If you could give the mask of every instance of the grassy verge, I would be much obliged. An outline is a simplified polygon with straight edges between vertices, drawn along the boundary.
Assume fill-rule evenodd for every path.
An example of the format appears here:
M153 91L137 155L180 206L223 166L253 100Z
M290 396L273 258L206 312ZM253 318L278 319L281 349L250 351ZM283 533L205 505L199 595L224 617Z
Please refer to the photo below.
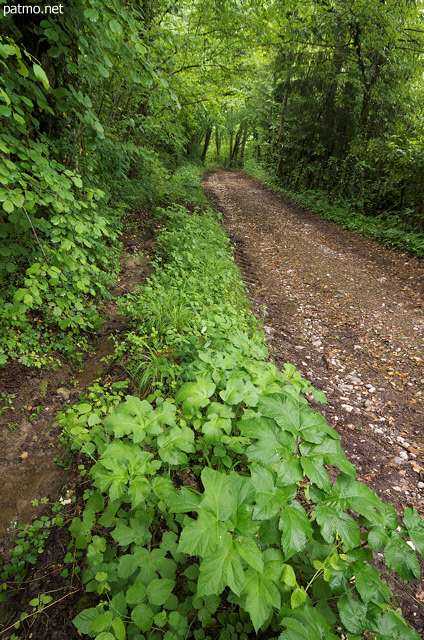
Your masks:
M376 217L369 216L355 210L353 206L341 201L331 204L327 193L309 190L302 192L295 192L284 188L278 180L270 171L253 160L248 160L244 166L244 171L255 178L287 196L294 202L298 203L324 218L333 221L354 232L373 239L390 248L407 252L419 258L424 258L424 234L408 230L404 222L396 215L380 215Z

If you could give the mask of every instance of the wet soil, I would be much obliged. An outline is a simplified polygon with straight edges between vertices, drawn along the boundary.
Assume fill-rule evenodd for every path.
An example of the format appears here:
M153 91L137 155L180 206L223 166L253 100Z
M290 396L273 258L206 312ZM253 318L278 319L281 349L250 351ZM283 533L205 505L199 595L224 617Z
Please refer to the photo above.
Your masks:
M89 350L84 355L82 364L77 370L63 357L58 354L51 354L55 364L54 370L47 368L27 367L11 359L6 366L0 370L0 393L14 396L8 409L0 414L0 536L0 554L6 561L12 547L17 523L28 523L42 512L39 507L33 506L32 502L46 497L53 503L65 488L71 486L74 480L71 474L56 464L54 458L60 454L58 437L60 433L54 418L64 406L80 401L80 396L98 377L118 379L126 378L128 374L109 358L114 351L114 339L126 329L128 319L119 314L117 298L144 283L153 270L150 259L153 248L155 223L151 222L145 212L138 211L131 214L126 222L130 230L123 234L120 239L123 245L121 260L121 270L110 298L99 302L99 312L104 320L102 328L96 335L89 335Z
M225 228L234 245L236 261L242 272L257 314L263 317L272 360L281 368L285 362L293 363L314 386L326 393L329 405L313 405L341 435L341 442L349 460L356 465L359 480L371 487L384 501L393 503L400 516L405 508L415 506L424 517L424 353L423 349L424 329L423 299L424 287L424 265L410 256L389 250L375 242L354 234L298 206L283 196L242 173L220 170L204 175L203 187L210 203L223 214ZM423 587L418 581L409 585L409 595L390 578L389 584L402 601L403 616L422 634L424 628ZM375 560L382 565L381 556Z

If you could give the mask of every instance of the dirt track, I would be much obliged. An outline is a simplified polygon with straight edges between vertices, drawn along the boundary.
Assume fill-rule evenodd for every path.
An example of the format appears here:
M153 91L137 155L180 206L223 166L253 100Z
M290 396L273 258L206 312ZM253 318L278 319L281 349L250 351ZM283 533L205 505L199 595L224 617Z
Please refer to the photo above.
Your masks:
M388 250L375 242L358 236L295 205L282 196L242 173L220 170L205 175L203 185L206 195L213 206L223 213L225 228L235 247L235 256L250 291L250 297L258 313L262 313L266 304L265 327L273 360L281 367L285 361L293 363L312 384L326 393L329 404L316 406L339 432L346 455L357 467L358 479L370 486L387 502L393 502L400 516L406 507L414 506L424 516L424 318L422 296L424 289L424 265L407 255ZM402 607L407 620L422 634L424 626L423 608L406 597ZM424 602L422 587L417 583L411 587L414 597Z

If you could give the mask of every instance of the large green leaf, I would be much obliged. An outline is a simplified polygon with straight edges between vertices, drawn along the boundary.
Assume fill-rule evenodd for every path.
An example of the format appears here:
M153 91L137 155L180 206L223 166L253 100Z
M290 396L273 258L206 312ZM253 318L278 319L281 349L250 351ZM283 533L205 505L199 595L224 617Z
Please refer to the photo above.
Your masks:
M217 441L221 441L221 437L223 433L230 434L232 427L231 421L229 419L223 418L217 415L211 415L209 420L202 425L202 431L204 435L206 443L213 443Z
M332 510L339 513L348 509L355 511L366 517L371 522L378 521L378 514L375 510L384 509L384 504L376 494L368 487L362 483L356 481L350 476L340 473L337 477L335 482L328 493L310 491L310 495L314 501L320 502L328 507Z
M215 516L210 513L205 511L201 511L197 520L193 520L189 524L185 526L181 534L179 545L179 551L194 555L206 556L212 553L218 545L222 544L231 537L227 530L226 524L217 520Z
M360 544L360 533L358 523L350 516L346 513L327 506L321 503L316 506L316 520L320 526L322 535L325 540L330 543L334 541L337 532L343 541L343 547L345 551L352 549Z
M303 470L308 479L315 484L321 489L327 492L330 490L330 477L324 465L324 456L320 455L312 457L301 457L300 462Z
M392 593L385 582L381 580L375 568L369 565L364 565L355 575L355 585L363 601L367 603L373 600L380 603L389 603Z
M150 631L153 621L153 612L150 606L146 604L139 604L132 610L131 614L131 618L133 621L141 631L146 632Z
M234 593L239 596L245 582L245 578L240 557L235 548L236 543L230 536L216 549L213 554L204 558L200 566L200 571L197 590L198 595L205 595L220 594L225 586L229 586Z
M187 463L187 456L182 452L192 453L195 451L194 442L194 434L191 428L174 426L169 428L157 438L157 444L159 452L159 455L164 462L174 465L181 465Z
M234 510L236 503L234 494L231 490L231 484L230 479L227 475L206 467L201 474L201 478L204 488L203 498L200 505L202 509L210 512L217 520L227 520Z
M300 420L300 410L301 404L299 398L287 393L280 393L278 394L272 394L268 396L260 396L258 404L258 407L263 416L274 419L280 428L289 432L295 436L299 436Z
M354 479L356 476L356 470L354 465L348 461L341 447L339 440L326 437L320 444L307 443L303 443L300 448L302 456L312 460L314 464L316 460L318 465L322 463L318 461L322 460L327 464L331 464L338 467L342 472L352 476Z
M406 624L396 611L391 610L383 615L376 618L374 623L368 626L369 630L375 633L378 633L383 640L420 640L421 636L413 629L406 626Z
M205 379L201 378L194 382L189 382L184 384L181 388L176 397L176 403L182 403L182 408L185 413L190 414L196 413L200 408L204 407L210 403L209 399L213 394L216 388L215 384Z
M418 579L420 576L420 569L418 560L415 553L397 532L391 532L390 537L386 545L384 552L385 561L389 569L395 570L402 579L409 580Z
M123 436L132 434L134 443L138 443L144 440L146 433L146 415L153 413L153 408L147 401L131 396L127 396L126 401L118 406L113 413L105 418L104 423L107 430L113 433L118 438L122 438Z
M294 554L304 549L307 539L312 537L312 529L306 513L302 507L298 502L294 501L289 505L284 506L279 522L279 529L282 531L281 540L286 561Z
M364 628L367 610L367 605L355 599L350 595L346 594L341 596L337 602L337 606L339 611L340 617L342 622L348 631L357 634L362 633Z
M257 442L247 447L246 454L250 460L256 461L266 465L275 463L288 454L292 454L296 452L296 445L295 440L291 434L280 430L273 419L265 418L253 418L241 421L237 425L242 435L251 439L256 438Z
M253 514L254 519L261 520L267 520L279 513L288 500L292 500L296 494L296 485L291 485L284 487L279 487L274 484L274 478L272 473L266 468L256 465L251 467L251 476L252 482L256 490L256 495L255 500L256 504Z
M234 541L234 548L236 552L246 563L259 572L262 573L264 569L264 565L263 554L257 545L255 539L248 537L239 537L235 536Z
M289 452L286 452L283 458L279 462L277 469L279 484L286 485L295 484L301 481L304 475L298 458L293 455Z
M175 585L176 584L174 580L166 579L154 579L148 584L147 589L147 595L150 603L154 605L162 605L166 602L170 595Z
M242 593L246 595L246 603L245 607L251 617L254 628L257 632L267 619L273 607L279 608L280 604L280 593L274 582L268 579L254 569L248 568L244 574L245 582Z
M407 529L412 542L420 554L424 556L424 523L416 509L415 508L407 508L404 513L404 525Z
M258 401L258 393L254 386L251 382L233 378L228 381L225 389L219 393L220 396L223 401L230 405L240 404L242 401L249 406L255 406Z

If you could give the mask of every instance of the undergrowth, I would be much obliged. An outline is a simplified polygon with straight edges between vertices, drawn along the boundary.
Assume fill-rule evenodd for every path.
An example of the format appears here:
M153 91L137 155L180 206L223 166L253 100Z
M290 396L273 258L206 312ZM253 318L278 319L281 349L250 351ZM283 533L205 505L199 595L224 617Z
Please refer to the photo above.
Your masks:
M70 523L72 538L66 558L69 572L78 572L81 554L85 563L81 581L95 604L77 614L73 622L80 633L99 640L246 640L253 637L284 640L385 639L417 640L420 636L404 622L383 577L371 565L373 553L383 551L387 567L405 581L420 577L416 550L424 552L424 525L416 509L407 509L401 524L392 505L383 503L371 489L355 480L355 467L345 458L338 435L308 403L304 394L311 393L316 401L326 403L325 397L287 363L281 372L269 360L261 325L249 310L240 275L234 264L226 238L213 211L202 206L192 210L176 205L153 211L161 224L154 273L146 286L122 299L122 312L131 317L133 328L116 352L139 386L140 394L119 402L120 389L109 397L99 389L58 416L64 444L83 461L79 470L93 482L85 492L85 508ZM337 467L340 472L332 486L327 464Z
M325 219L335 222L352 231L373 239L385 245L389 248L407 252L420 258L424 258L424 233L412 231L398 215L385 212L374 217L360 212L355 207L355 203L350 203L338 195L337 202L331 202L327 192L311 190L301 191L295 191L285 188L273 173L272 169L263 166L255 160L251 159L244 164L244 170L250 175L285 195L295 202L318 214Z
M309 405L303 393L311 391L318 402L327 400L289 364L281 373L268 359L262 331L248 308L241 281L216 218L210 210L174 207L154 211L164 225L158 243L155 275L145 287L125 298L121 307L132 319L135 327L118 351L146 397L129 396L105 418L83 405L58 418L71 449L86 455L86 468L93 482L83 514L72 521L73 554L83 549L88 566L82 578L86 591L97 595L99 604L81 612L73 621L79 631L101 640L148 639L246 639L256 634L286 640L346 638L360 640L365 630L374 638L417 639L419 634L407 627L391 600L392 593L384 580L371 565L372 552L384 550L386 565L404 580L418 578L419 567L415 552L405 541L408 537L420 552L424 551L424 525L415 509L406 510L402 527L392 506L381 501L373 491L355 479L355 469L341 450L339 435ZM340 473L332 487L325 464L338 466Z

